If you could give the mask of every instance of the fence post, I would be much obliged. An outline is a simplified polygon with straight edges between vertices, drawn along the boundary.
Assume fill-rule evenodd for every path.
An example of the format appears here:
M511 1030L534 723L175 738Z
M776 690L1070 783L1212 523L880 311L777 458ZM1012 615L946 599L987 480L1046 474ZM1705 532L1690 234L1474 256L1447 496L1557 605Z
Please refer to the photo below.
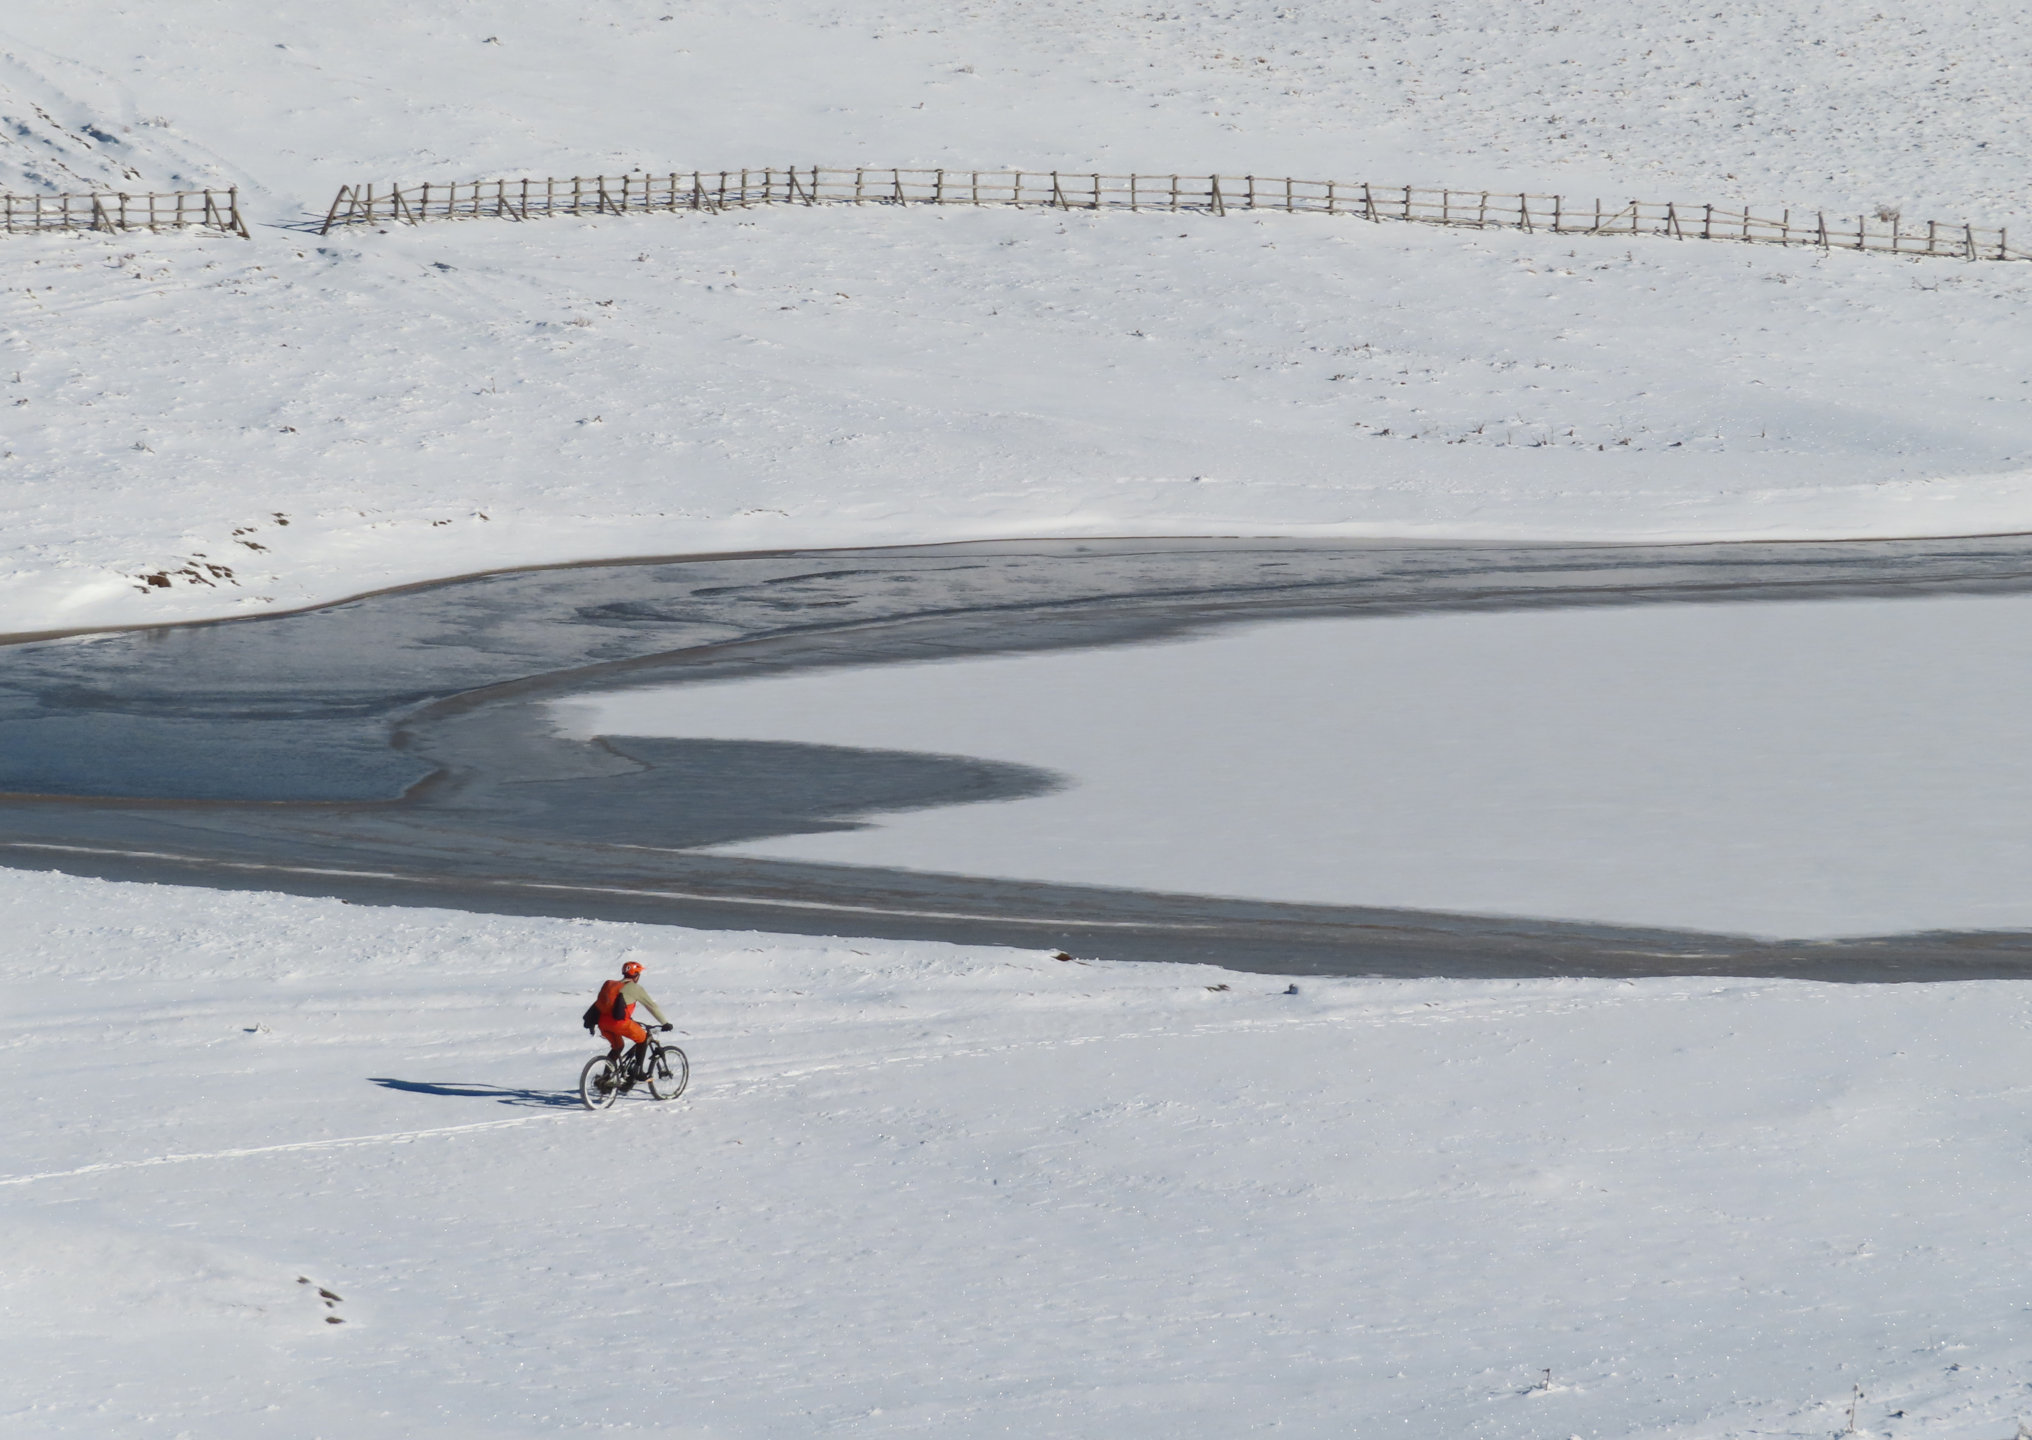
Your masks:
M1335 182L1327 181L1327 214L1332 215L1336 213L1335 207L1336 203L1335 188Z
M1225 212L1224 201L1220 189L1218 175L1212 175L1210 179L1210 204L1214 214L1224 216Z
M334 223L340 203L344 200L350 206L353 187L341 185L329 208L323 224L319 231L320 236L328 235ZM178 200L178 220L181 225L182 197L179 193Z
M1179 177L1174 173L1170 178L1170 208L1173 213L1178 211L1180 202L1179 193Z

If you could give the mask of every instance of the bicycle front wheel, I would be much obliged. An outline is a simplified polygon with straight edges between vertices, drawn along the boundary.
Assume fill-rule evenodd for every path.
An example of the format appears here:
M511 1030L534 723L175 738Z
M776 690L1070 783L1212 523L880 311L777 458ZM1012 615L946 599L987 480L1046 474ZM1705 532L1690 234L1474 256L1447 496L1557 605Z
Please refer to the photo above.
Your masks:
M648 1065L648 1084L652 1096L658 1101L670 1101L682 1094L688 1084L689 1072L688 1058L682 1049L674 1045L661 1045Z
M582 1070L579 1082L579 1095L586 1108L595 1111L613 1106L620 1092L619 1079L619 1068L609 1055L597 1055L588 1061Z

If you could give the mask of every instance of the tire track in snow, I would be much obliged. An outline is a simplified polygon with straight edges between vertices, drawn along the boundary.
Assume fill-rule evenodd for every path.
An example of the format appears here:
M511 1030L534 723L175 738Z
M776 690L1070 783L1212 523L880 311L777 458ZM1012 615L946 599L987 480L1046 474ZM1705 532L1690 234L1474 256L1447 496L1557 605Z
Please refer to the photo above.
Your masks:
M1437 1023L1507 1018L1526 1012L1559 1015L1626 1004L1638 998L1676 1002L1684 995L1669 992L1654 996L1544 997L1561 1002L1552 1006L1521 1003L1509 997L1488 997L1456 1002L1425 1002L1415 1007L1389 1006L1377 1011L1291 1017L1239 1017L1226 1021L1072 1036L1040 1037L893 1052L859 1062L818 1059L774 1065L766 1075L754 1076L755 1062L733 1064L720 1087L729 1098L742 1099L766 1093L777 1085L822 1076L906 1066L917 1068L945 1061L985 1058L1013 1053L1157 1040L1192 1040L1251 1032L1325 1029L1410 1020ZM431 1128L102 1162L66 1169L0 1178L0 1188L127 1170L193 1162L353 1148L504 1129L572 1118L577 1111Z
M70 1169L0 1178L0 1187L24 1185L44 1181L101 1173L200 1161L251 1157L277 1153L345 1149L370 1145L400 1143L438 1136L493 1130L564 1118L551 1115L538 1115L444 1127L312 1141L301 1141L207 1152L193 1152L118 1161L101 1162Z

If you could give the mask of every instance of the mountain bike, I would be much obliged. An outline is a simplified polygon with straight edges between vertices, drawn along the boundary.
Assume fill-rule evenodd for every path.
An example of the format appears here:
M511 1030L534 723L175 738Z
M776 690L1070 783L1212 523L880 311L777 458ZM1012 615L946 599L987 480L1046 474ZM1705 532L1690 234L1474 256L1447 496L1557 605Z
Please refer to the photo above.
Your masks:
M675 1100L686 1088L689 1077L689 1059L680 1047L659 1041L652 1036L639 1062L631 1058L633 1049L624 1049L619 1057L606 1053L598 1054L584 1065L579 1080L579 1096L587 1109L596 1111L610 1107L638 1084L645 1084L652 1097L659 1101Z

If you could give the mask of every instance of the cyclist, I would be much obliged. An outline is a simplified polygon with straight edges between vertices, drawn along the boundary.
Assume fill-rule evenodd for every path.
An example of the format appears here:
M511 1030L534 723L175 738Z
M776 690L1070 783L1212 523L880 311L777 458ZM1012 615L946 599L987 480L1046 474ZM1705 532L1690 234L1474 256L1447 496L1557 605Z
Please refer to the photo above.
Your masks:
M631 960L622 966L621 979L604 982L593 1005L584 1014L583 1021L588 1033L596 1029L610 1044L610 1057L619 1058L625 1043L634 1042L623 1074L638 1074L648 1048L648 1030L632 1018L636 1004L643 1005L654 1015L665 1033L674 1028L657 1004L638 983L644 967Z

